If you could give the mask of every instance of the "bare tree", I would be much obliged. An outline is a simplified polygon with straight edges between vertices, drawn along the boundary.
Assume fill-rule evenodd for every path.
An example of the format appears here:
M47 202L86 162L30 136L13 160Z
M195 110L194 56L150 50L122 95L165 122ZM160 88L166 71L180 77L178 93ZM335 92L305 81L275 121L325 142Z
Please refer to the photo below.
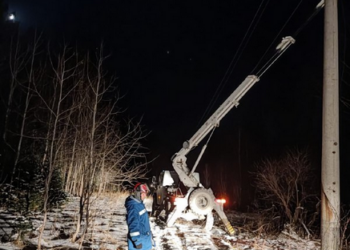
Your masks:
M62 120L66 116L67 110L63 108L66 106L65 101L67 101L70 94L75 87L70 81L73 77L77 68L77 65L70 65L71 61L74 57L74 52L70 52L66 45L63 49L62 54L58 55L56 61L50 60L53 76L49 86L52 96L43 93L42 89L38 89L38 86L34 85L34 89L44 105L47 109L49 120L48 118L49 125L48 123L47 137L45 141L46 146L42 162L47 165L45 183L43 209L43 223L39 230L38 245L38 249L41 250L41 242L42 236L47 219L47 213L49 197L49 191L53 173L58 165L58 157L62 142L65 140L64 135L60 134L61 130L60 127Z
M33 43L29 51L28 63L26 63L26 69L27 75L26 79L23 83L19 83L25 95L24 101L24 105L23 109L20 113L22 119L19 133L19 137L16 149L16 154L13 167L12 174L12 179L15 174L17 167L17 165L20 160L21 153L22 147L22 143L25 137L25 131L27 119L30 107L30 101L33 95L32 90L32 85L36 83L37 79L41 78L41 69L35 67L35 62L37 59L37 55L40 43L40 35L38 38L35 34L33 41Z
M69 123L72 127L70 134L73 134L74 140L73 142L67 140L64 151L69 153L68 162L62 165L70 166L66 180L66 189L80 196L80 209L79 216L75 234L73 235L72 240L76 242L81 226L81 222L84 216L85 221L84 228L80 238L82 242L89 226L89 209L91 196L94 191L100 191L105 188L108 183L112 184L121 185L126 182L131 182L138 178L144 177L146 172L146 163L140 142L145 136L139 123L132 123L132 121L128 121L123 125L117 119L120 112L117 107L117 100L113 101L107 101L105 97L108 92L113 87L114 79L108 79L103 71L102 66L105 59L102 54L102 46L95 59L90 59L88 54L83 61L83 69L79 73L82 77L76 92L75 104L76 108L70 117ZM74 149L72 152L72 144Z
M26 62L27 58L27 53L21 49L20 43L17 34L16 36L12 36L11 39L9 54L9 62L10 80L8 86L6 102L5 109L4 126L3 124L2 138L4 145L1 153L4 154L5 147L10 150L11 154L16 152L15 146L10 143L8 138L9 136L9 126L11 118L14 113L14 107L19 104L15 102L16 97L15 92L18 92L20 74L25 67ZM15 170L16 168L16 163L14 163L14 168L10 176L10 188L11 190ZM7 176L0 176L5 180ZM2 175L8 171L2 171ZM16 132L13 129L12 134ZM9 163L4 163L3 166L4 166Z
M12 100L16 89L20 90L22 103L18 106L17 115L21 120L19 131L10 131L19 139L11 146L15 151L13 172L17 171L16 166L23 158L22 148L25 142L26 153L38 164L44 180L43 203L43 222L39 229L38 249L41 249L42 234L47 220L47 214L50 204L53 176L58 173L63 181L62 188L67 192L80 197L79 216L75 233L72 238L73 242L79 237L82 242L90 224L90 217L89 209L93 192L101 193L106 190L118 190L126 183L131 183L140 178L144 178L147 170L147 163L141 141L146 135L143 131L141 124L132 120L122 119L124 115L117 107L119 96L114 94L115 78L107 76L102 67L105 58L102 53L102 46L95 58L90 58L89 54L81 56L76 51L64 46L60 54L54 55L51 50L38 56L38 39L34 39L33 47L26 54L25 58L16 56L17 60L22 60L24 64L20 66L18 61L11 66L12 80L10 96ZM81 230L81 223L85 219L85 227ZM15 112L9 108L8 117ZM17 76L22 72L21 79ZM5 131L2 138L6 138Z
M12 108L15 90L17 89L19 81L18 76L25 66L26 57L26 53L22 52L20 46L19 40L17 36L16 37L12 37L11 42L11 46L9 56L9 65L11 77L10 80L8 95L6 109L5 113L4 128L2 136L5 144L7 141L7 129L9 121L9 118L12 111L11 106ZM9 145L8 142L7 145Z
M341 238L340 242L341 242L342 249L350 249L350 241L349 228L350 222L349 211L347 211L341 221Z
M319 205L316 193L312 193L312 185L314 178L311 170L311 164L305 151L288 151L284 157L275 160L267 159L258 164L257 170L254 174L256 179L255 183L258 191L258 195L264 206L266 214L270 214L273 218L279 218L279 226L284 227L283 223L287 223L296 229L300 229L310 235L309 227L316 221L309 215L316 215L318 211Z

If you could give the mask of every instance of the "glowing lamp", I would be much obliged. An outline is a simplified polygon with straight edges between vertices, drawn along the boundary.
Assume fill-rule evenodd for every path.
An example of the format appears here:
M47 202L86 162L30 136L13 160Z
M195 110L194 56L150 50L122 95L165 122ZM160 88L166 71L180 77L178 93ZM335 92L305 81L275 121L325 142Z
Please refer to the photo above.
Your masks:
M216 199L216 202L220 204L225 204L226 202L226 200L224 199Z

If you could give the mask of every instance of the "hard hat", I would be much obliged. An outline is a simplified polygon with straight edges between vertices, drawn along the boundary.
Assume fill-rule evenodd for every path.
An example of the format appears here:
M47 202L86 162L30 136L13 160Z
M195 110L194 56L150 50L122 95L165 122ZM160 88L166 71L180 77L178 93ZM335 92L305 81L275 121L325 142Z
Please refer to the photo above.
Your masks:
M135 192L139 192L143 193L141 192L148 193L149 191L149 189L147 185L142 183L138 183L134 186L134 190Z

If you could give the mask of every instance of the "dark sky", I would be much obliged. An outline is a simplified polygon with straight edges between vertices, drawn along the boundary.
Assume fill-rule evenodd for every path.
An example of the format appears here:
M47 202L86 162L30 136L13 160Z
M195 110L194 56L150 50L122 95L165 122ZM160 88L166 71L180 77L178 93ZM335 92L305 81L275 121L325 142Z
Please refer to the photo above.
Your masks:
M128 115L142 120L146 130L151 132L144 145L151 151L150 157L159 157L152 163L153 169L171 169L170 157L181 149L183 141L188 140L215 110L249 74L255 73L255 67L260 68L259 61L268 58L282 37L294 34L303 25L313 12L320 0L291 0L287 1L271 0L177 1L170 0L154 1L60 0L8 0L10 11L15 11L23 29L33 26L44 30L54 36L89 47L97 46L103 39L107 52L112 55L107 66L108 70L116 73L121 94L126 96L121 102ZM249 170L254 163L262 157L276 156L288 149L308 147L315 162L320 164L321 142L323 46L323 10L296 36L296 42L243 98L238 106L225 117L216 131L199 168L208 165L214 168L221 164L234 170L244 161L243 168ZM350 34L350 2L343 0L339 2L341 96L349 98L349 89L350 62L347 38ZM349 110L341 106L341 136L342 164L347 166L350 162L345 156L349 140ZM208 115L204 115L217 89L220 93ZM223 80L231 61L234 66L229 78ZM198 150L189 154L189 158L196 156ZM249 26L255 27L247 34ZM257 22L252 24L254 17Z

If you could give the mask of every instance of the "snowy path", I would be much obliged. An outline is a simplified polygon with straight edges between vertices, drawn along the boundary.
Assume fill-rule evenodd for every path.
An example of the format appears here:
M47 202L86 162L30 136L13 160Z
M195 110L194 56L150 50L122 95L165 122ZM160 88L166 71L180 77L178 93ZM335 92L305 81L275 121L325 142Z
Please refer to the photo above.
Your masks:
M179 220L170 228L166 227L164 222L151 217L150 221L153 234L156 242L156 246L155 250L232 250L281 250L285 249L292 250L301 250L320 249L318 242L301 240L281 239L283 238L267 240L243 234L235 237L226 234L220 221L216 222L213 228L210 232L206 232L201 224ZM125 196L117 197L105 197L92 200L91 207L91 225L82 245L82 249L127 250L127 244L126 239L127 231L127 227L125 219L126 213L124 206ZM54 209L48 216L48 222L45 228L44 239L42 242L42 246L48 249L78 249L80 244L71 242L71 237L75 231L78 212L79 198L70 198L70 200L62 209ZM37 231L42 219L41 215L37 214L27 218L33 223L33 231L24 238L28 249L36 249L38 231ZM15 228L15 217L0 210L0 238L3 239L5 230L8 233ZM1 242L0 249L10 250L23 248L10 243Z

